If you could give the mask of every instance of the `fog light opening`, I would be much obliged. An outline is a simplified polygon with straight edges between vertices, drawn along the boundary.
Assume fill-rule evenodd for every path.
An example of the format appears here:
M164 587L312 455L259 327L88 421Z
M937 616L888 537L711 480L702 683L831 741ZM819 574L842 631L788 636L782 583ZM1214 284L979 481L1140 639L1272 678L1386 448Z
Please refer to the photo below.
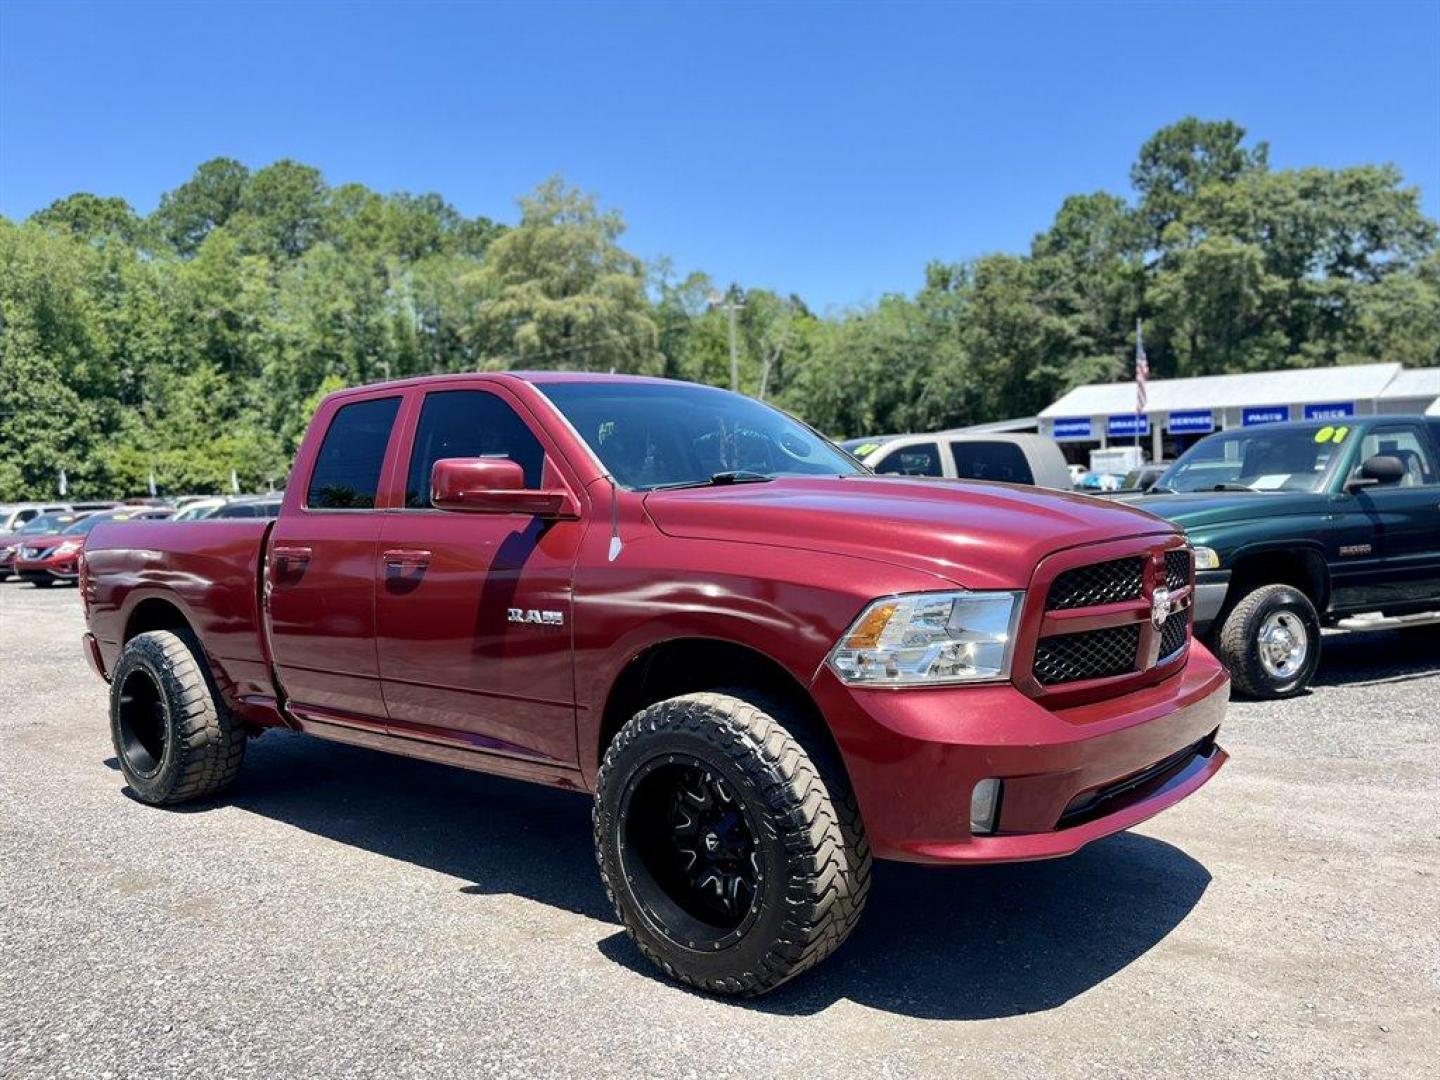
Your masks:
M1002 781L997 778L987 778L978 782L973 789L970 814L970 831L976 835L990 834L995 831L1002 790Z

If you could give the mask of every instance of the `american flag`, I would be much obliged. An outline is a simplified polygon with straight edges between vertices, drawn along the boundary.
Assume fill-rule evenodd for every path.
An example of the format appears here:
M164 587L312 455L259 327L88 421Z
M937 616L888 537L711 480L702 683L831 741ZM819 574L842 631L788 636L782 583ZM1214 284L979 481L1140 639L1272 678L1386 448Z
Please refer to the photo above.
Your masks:
M1137 414L1145 412L1148 403L1147 388L1147 383L1149 375L1149 367L1143 343L1143 324L1137 319L1137 334L1135 364L1135 371Z

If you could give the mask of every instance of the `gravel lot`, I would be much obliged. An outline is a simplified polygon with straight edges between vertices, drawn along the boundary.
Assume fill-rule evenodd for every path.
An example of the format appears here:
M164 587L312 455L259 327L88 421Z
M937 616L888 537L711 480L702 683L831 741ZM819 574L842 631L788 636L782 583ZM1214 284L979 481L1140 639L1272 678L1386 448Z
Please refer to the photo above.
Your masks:
M1322 683L1308 698L1285 704L1235 703L1222 737L1234 760L1201 794L1140 828L1055 863L943 871L880 863L869 910L853 941L819 970L769 997L738 1005L694 995L654 977L608 911L589 847L588 802L575 796L276 732L253 743L241 781L225 801L179 812L150 809L126 798L108 739L105 688L86 668L77 643L83 626L75 592L0 584L0 1077L72 1077L746 1076L1007 1075L1435 1076L1440 1024L1440 632L1328 637Z

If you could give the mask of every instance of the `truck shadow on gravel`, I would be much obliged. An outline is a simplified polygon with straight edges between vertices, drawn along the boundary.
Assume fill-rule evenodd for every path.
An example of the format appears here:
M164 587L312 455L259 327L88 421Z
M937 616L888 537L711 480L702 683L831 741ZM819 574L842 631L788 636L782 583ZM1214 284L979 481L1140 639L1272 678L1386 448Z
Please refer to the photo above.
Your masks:
M1168 843L1125 833L1093 845L1070 858L1051 862L962 869L938 869L877 862L869 908L852 940L826 963L770 995L736 1005L779 1015L811 1015L844 998L911 1017L979 1020L1051 1009L1105 980L1163 940L1197 903L1211 879L1204 867ZM237 786L218 801L174 808L171 813L202 813L221 805L235 807L347 845L461 879L463 894L519 896L607 923L616 922L599 880L592 849L589 799L575 794L276 731L252 743ZM668 992L683 993L656 972L619 928L597 946L608 959L657 982Z
M235 807L350 846L462 879L460 891L472 894L513 894L598 920L615 921L600 883L591 844L590 800L587 796L276 730L248 744L245 764L234 787L215 800L166 808L172 813L202 813L220 806ZM119 770L114 758L106 763Z
M1440 626L1425 626L1402 630L1351 632L1325 635L1320 665L1313 683L1314 687L1400 683L1430 677L1440 672Z
M1137 834L1121 834L1093 844L1066 860L968 868L937 868L878 862L867 910L850 941L820 966L769 995L739 1002L742 1007L776 1015L810 1015L844 998L880 1010L926 1019L971 1020L1016 1016L1054 1008L1106 980L1163 940L1198 903L1211 878L1203 865L1169 844ZM623 932L599 943L603 954L650 977L659 978Z

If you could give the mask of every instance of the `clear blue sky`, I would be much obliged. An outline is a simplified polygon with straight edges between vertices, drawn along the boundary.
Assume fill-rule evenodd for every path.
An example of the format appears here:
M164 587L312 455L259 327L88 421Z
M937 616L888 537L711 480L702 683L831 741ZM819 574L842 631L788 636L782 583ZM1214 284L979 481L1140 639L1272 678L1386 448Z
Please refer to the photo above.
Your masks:
M208 157L233 155L254 168L286 156L319 166L331 183L358 181L380 190L439 191L464 212L515 220L515 197L555 171L625 212L630 249L744 284L797 291L823 311L919 287L925 261L1025 249L1068 192L1128 189L1128 168L1142 140L1185 114L1234 119L1270 144L1275 167L1393 161L1423 192L1427 213L1440 217L1440 3L997 5L658 5L73 4L0 2L0 213L18 219L75 190L123 196L144 213Z

